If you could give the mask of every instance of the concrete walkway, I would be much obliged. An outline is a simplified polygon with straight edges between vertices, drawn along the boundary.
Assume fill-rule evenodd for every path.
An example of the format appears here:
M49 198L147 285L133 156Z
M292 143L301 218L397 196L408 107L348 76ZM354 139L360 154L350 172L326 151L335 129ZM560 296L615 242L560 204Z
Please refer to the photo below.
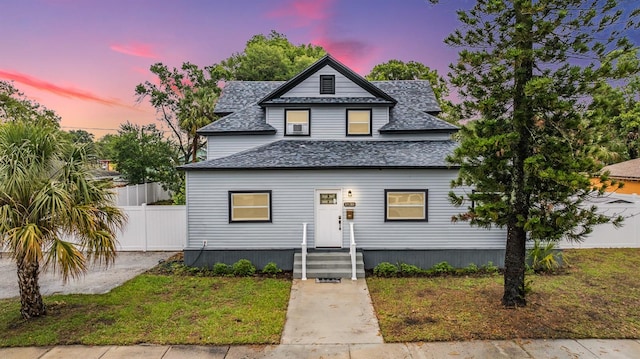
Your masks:
M316 283L313 278L305 281L294 279L283 333L281 340L281 344L379 344L383 342L378 323L365 280L361 279L355 280L344 279L339 283Z
M0 359L66 359L70 358L91 359L126 359L130 358L167 359L185 358L194 359L213 358L217 359L262 358L334 358L341 359L416 358L501 359L499 358L568 359L584 358L593 359L602 358L620 359L624 358L635 359L640 358L640 340L604 340L589 339L585 340L523 340L420 343L368 344L281 345L275 346L164 346L148 345L126 346L67 346L45 347L9 348L0 349Z

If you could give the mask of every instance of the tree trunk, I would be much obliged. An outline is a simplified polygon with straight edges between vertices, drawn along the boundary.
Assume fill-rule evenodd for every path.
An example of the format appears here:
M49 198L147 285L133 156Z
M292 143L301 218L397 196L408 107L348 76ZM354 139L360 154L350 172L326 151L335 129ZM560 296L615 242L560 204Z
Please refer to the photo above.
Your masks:
M505 258L504 287L504 292L502 300L503 305L510 308L517 307L526 306L525 291L525 276L526 232L521 228L515 225L509 224L507 230L507 240Z
M197 158L198 142L198 134L194 133L192 145L192 162L195 163L199 160Z
M531 0L514 1L515 19L515 33L516 47L520 53L514 64L514 79L513 124L514 130L518 135L518 139L513 148L514 154L512 167L511 200L511 212L508 219L507 228L507 240L505 257L504 292L502 304L508 307L525 306L525 273L526 233L524 226L529 214L530 198L525 169L525 160L532 155L529 129L533 126L534 113L525 91L526 84L533 78L533 46L532 37L533 21L531 13L523 10L523 3L527 8L531 7Z
M20 295L21 303L21 309L20 311L23 318L28 319L41 316L46 314L46 309L43 302L38 283L39 273L39 264L37 261L33 262L24 261L22 258L18 258L17 263L17 271Z

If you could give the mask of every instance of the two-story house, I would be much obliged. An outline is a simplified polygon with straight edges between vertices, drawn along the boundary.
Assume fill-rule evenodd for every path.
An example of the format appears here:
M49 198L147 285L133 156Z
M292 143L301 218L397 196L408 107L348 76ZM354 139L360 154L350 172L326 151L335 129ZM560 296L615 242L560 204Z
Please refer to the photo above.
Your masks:
M207 160L181 167L186 171L188 235L184 261L191 265L211 265L217 262L231 263L244 257L261 266L272 260L286 270L294 267L294 252L300 252L304 237L310 251L347 251L354 237L358 253L363 255L365 268L372 268L382 261L411 263L425 268L442 261L458 266L466 266L470 263L503 262L505 237L503 232L475 228L466 223L452 223L451 217L460 211L448 202L450 183L458 172L445 161L457 144L450 137L458 128L436 117L440 109L428 81L368 81L330 56L325 56L289 81L233 81L227 83L214 110L223 117L199 130L200 135L207 136Z

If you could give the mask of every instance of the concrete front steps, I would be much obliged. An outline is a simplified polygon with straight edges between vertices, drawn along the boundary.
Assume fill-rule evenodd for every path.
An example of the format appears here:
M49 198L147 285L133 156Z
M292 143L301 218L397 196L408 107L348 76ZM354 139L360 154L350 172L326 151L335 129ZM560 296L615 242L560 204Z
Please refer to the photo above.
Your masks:
M323 251L319 252L308 252L307 257L307 278L344 278L351 279L351 272L352 268L351 263L351 258L348 252L336 251ZM298 279L302 277L302 257L301 253L294 253L293 277ZM364 278L365 276L363 257L362 252L356 252L356 278Z

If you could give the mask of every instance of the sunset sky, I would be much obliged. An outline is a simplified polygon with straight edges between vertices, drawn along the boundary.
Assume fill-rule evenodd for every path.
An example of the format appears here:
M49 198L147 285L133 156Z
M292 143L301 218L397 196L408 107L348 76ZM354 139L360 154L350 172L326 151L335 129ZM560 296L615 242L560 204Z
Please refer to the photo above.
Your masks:
M161 62L171 67L179 67L185 60L201 66L210 65L243 50L247 40L256 34L268 34L272 29L285 34L293 44L311 43L322 46L335 57L362 75L366 75L374 65L394 59L419 61L445 75L449 63L455 60L458 51L443 44L443 39L458 26L454 10L472 6L472 0L448 0L439 5L432 5L425 0L189 0L16 0L2 2L0 16L0 80L9 80L26 95L58 113L62 118L63 130L84 129L95 134L97 138L108 132L115 132L121 123L128 121L140 124L157 123L155 112L146 102L137 105L134 90L137 84L153 78L149 70L151 64Z
M121 123L128 121L141 124L157 122L154 110L147 103L137 104L134 89L137 84L152 79L149 68L155 61L178 67L186 60L202 66L210 65L243 50L246 42L251 36L261 33L268 34L272 29L285 34L293 44L311 43L322 46L341 61L364 76L373 66L393 58L420 61L444 73L457 52L442 43L444 37L456 27L455 8L471 2L462 0L452 1L457 6L431 5L425 0L245 0L223 1L193 0L103 0L99 1L63 0L21 0L17 1L3 1L0 18L0 80L12 80L15 86L29 97L57 112L62 118L63 130L84 129L95 134L97 138L108 132L115 132Z

